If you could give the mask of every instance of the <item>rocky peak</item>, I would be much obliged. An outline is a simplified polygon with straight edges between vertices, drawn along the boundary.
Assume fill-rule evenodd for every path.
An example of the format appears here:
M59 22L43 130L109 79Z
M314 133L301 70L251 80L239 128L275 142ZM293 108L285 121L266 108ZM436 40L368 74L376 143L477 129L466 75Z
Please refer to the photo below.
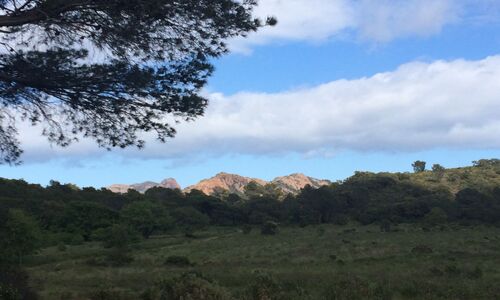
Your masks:
M114 184L106 188L116 193L126 193L130 189L135 190L141 193L145 193L149 189L155 187L160 187L172 189L179 189L181 188L175 179L171 178L167 178L160 183L150 181L146 181L146 182L127 185L128 184Z
M303 188L307 185L309 185L314 188L318 188L322 186L331 184L330 180L322 180L310 177L307 176L301 173L295 173L289 175L275 178L272 182L278 187L283 190L284 193L289 193L296 194Z
M174 178L168 178L161 181L162 182L158 185L165 188L176 189L181 189L181 187L178 183Z
M208 195L213 194L217 190L226 190L232 193L243 193L245 186L249 183L253 181L258 182L256 183L264 185L267 183L265 181L260 179L254 178L244 177L239 175L220 172L213 177L208 179L203 180L196 184L188 187L183 191L188 192L194 189L199 190L203 192Z

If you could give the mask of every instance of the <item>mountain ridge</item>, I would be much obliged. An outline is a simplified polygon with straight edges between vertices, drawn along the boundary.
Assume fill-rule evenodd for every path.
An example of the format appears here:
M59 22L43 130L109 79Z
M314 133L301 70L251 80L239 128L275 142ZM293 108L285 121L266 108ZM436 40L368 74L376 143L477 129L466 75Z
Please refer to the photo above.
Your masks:
M227 191L231 193L243 194L247 185L252 182L256 183L263 186L267 184L274 184L286 194L296 194L307 185L309 185L314 188L318 188L324 185L331 184L331 181L324 179L318 179L307 176L301 173L294 173L289 175L277 177L270 181L223 172L220 172L209 178L203 179L198 182L183 189L183 192L189 192L193 190L198 190L208 195L212 195L221 191ZM135 184L112 184L106 188L116 193L125 193L130 189L136 190L142 193L153 187L176 188L181 189L180 185L172 177L159 183L151 181Z
M141 183L131 184L113 184L105 188L111 191L117 193L127 193L129 189L135 190L141 193L145 193L149 189L155 187L160 187L174 189L181 189L181 187L174 178L166 178L159 183L151 181L146 181Z

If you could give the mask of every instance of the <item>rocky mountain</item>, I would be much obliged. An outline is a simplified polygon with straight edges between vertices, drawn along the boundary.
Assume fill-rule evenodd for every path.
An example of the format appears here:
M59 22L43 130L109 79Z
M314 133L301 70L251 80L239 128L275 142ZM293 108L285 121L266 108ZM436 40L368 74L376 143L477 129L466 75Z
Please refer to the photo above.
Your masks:
M188 192L194 189L199 190L203 192L208 195L213 194L217 190L226 190L232 193L243 193L244 187L248 184L253 181L257 182L258 184L265 185L267 182L263 180L255 178L244 177L239 175L233 174L224 173L222 172L211 178L203 180L196 184L188 187L183 191Z
M114 184L106 188L116 193L126 193L130 189L136 190L141 193L143 193L149 189L155 187L160 187L174 189L181 189L180 185L179 185L175 179L171 178L167 178L159 183L149 181L141 183L126 185L128 184Z
M253 181L261 185L265 185L272 182L286 194L291 193L296 194L307 185L317 188L321 186L330 184L331 182L327 180L320 180L298 173L286 176L278 177L269 182L256 178L251 178L238 175L221 172L211 178L202 180L198 183L185 188L183 192L188 192L194 189L199 190L208 195L214 194L217 191L225 190L234 193L243 194L245 186ZM141 183L128 185L126 184L116 184L106 187L110 190L117 193L125 193L130 189L136 190L142 193L151 188L156 187L161 187L173 189L180 189L179 185L174 178L168 178L159 183L149 181Z
M318 188L322 186L331 184L331 181L327 180L322 180L310 177L300 173L296 173L286 176L278 177L270 182L274 184L279 188L286 194L290 193L292 194L296 194L303 188L307 185L309 185L314 188Z
M306 176L306 175L298 173L276 178L270 182L255 178L244 177L239 175L224 173L220 173L209 179L202 180L197 184L188 187L183 191L187 192L193 189L201 190L206 194L212 194L217 190L226 190L233 193L243 193L246 185L253 181L261 185L265 185L268 183L273 183L286 194L291 193L296 194L307 185L317 188L321 186L331 184L331 182L327 180L321 180Z

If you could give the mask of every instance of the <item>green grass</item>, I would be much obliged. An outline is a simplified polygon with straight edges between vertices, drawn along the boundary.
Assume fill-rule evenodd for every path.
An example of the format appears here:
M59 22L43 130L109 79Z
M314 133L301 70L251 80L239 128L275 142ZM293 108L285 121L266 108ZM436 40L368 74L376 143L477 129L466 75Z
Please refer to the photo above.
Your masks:
M256 228L248 235L235 228L215 228L199 233L195 240L178 235L156 237L134 245L132 250L133 262L123 267L99 267L88 265L87 260L105 256L107 251L98 244L90 243L79 246L69 246L66 251L59 251L56 247L44 249L40 254L28 260L27 268L31 275L32 284L39 290L43 299L85 299L95 290L112 288L119 291L128 299L137 299L142 291L154 284L158 279L176 277L188 271L197 271L214 280L234 295L243 297L259 271L268 272L282 287L283 299L354 299L356 295L345 294L351 290L356 293L366 288L383 298L402 299L500 299L500 229L484 227L460 227L440 229L424 232L417 225L398 226L395 232L384 233L374 226L346 226L322 225L303 228L295 227L281 228L276 236L263 236ZM163 264L168 256L185 256L195 265L182 267ZM414 254L411 249L419 245L426 245L434 250L429 254ZM388 291L379 293L377 289L384 289ZM362 286L355 282L360 279Z

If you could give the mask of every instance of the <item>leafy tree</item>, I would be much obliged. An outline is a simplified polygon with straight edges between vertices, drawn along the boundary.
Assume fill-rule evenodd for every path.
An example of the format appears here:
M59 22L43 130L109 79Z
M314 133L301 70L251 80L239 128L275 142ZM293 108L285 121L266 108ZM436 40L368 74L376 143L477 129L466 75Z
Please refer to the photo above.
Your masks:
M128 226L123 224L114 224L107 228L97 231L95 235L96 240L100 240L105 248L113 248L126 249L129 244L136 242L140 239L139 233Z
M173 211L172 214L175 219L175 223L176 227L180 228L184 232L186 236L192 237L195 231L202 229L209 225L210 220L208 216L205 215L196 209L192 207L182 207Z
M15 259L21 264L24 256L34 253L39 248L41 239L41 234L38 225L34 219L26 214L22 211L17 209L10 209L8 212L6 221L0 226L0 260L11 261Z
M445 172L446 169L442 166L439 164L434 164L432 167L432 171L436 178L437 179L439 180L444 176Z
M165 117L168 113L177 120L191 120L203 114L208 101L198 94L213 70L210 60L227 52L226 42L230 37L243 36L264 26L277 24L275 18L268 18L265 23L252 17L252 10L258 2L254 0L185 0L181 1L165 0L0 0L0 45L3 49L0 60L0 160L9 163L17 163L22 152L17 137L16 124L20 118L35 124L44 124L43 133L49 141L61 146L66 146L81 136L93 138L99 146L108 148L134 146L143 147L144 143L139 136L140 132L155 132L159 141L164 141L176 133Z
M475 189L471 188L465 188L457 193L455 200L457 210L456 215L461 219L478 221L488 223L498 223L498 219L500 214L500 202L494 198ZM495 190L493 194L495 197Z
M272 198L277 200L283 197L283 191L274 183L270 183L262 185L254 181L249 182L244 188L244 195L249 199L253 199L263 197Z
M128 226L121 224L115 224L107 229L104 236L103 245L107 248L111 248L107 256L107 260L113 264L117 266L129 263L133 260L132 256L130 255L130 251L129 244L137 241L139 236L138 233L132 230Z
M415 173L420 173L425 171L426 166L426 162L424 161L416 160L412 165L413 168Z
M109 226L117 219L118 215L116 212L103 205L97 203L76 201L70 203L66 206L64 214L59 223L60 228L64 228L68 231L83 236L84 239L88 241L93 231L99 228L104 228Z
M267 221L261 225L261 234L266 235L275 235L278 231L278 223L271 221Z
M172 226L172 220L170 216L163 207L160 206L149 201L140 201L136 202L133 202L125 206L120 212L120 216L123 222L131 227L141 233L144 238L149 238L153 232L167 230Z

